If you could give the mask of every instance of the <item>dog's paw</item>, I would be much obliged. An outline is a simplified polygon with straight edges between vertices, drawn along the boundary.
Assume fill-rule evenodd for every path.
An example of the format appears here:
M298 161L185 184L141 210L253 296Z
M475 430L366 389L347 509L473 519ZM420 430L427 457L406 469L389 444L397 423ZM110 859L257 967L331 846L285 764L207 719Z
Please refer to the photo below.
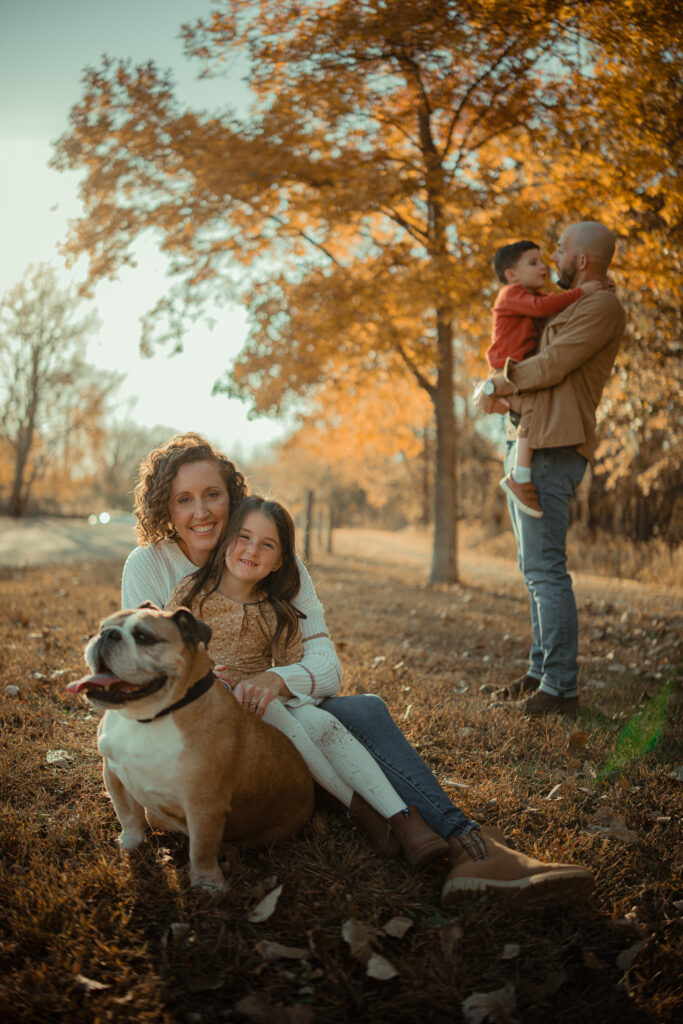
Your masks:
M119 836L117 841L119 846L122 851L129 852L136 849L144 842L145 834L143 830L125 829Z
M228 885L220 869L217 869L216 873L206 874L190 873L190 882L192 887L202 889L208 893L219 895L228 891Z

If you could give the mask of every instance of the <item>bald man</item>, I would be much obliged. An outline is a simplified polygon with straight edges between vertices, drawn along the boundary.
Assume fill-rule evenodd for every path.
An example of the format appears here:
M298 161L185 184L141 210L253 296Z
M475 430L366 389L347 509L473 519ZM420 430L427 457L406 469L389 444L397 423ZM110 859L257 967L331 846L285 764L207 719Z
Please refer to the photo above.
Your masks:
M603 289L584 297L547 321L536 354L518 363L508 360L502 372L493 378L496 398L527 391L536 392L528 439L533 452L532 477L544 514L540 520L521 513L508 498L508 507L517 543L519 564L529 591L532 637L527 674L506 687L510 695L517 698L532 692L525 702L524 711L533 716L556 712L573 715L578 711L578 620L571 578L567 571L566 543L570 501L595 453L595 414L625 331L625 312L614 291ZM604 282L616 246L613 234L598 222L580 222L566 227L552 256L558 270L558 284L568 290L593 280ZM505 461L506 474L511 471L514 458L514 433L510 436Z

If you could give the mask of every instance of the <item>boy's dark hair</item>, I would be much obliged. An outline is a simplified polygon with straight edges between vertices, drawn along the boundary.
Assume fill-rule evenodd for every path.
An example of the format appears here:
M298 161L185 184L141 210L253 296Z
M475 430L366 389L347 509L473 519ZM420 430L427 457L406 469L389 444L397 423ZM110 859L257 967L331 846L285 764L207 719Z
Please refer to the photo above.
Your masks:
M513 269L524 252L534 249L540 249L539 245L535 242L528 240L523 240L500 247L495 253L492 262L493 268L499 280L504 284L508 283L505 276L506 270Z

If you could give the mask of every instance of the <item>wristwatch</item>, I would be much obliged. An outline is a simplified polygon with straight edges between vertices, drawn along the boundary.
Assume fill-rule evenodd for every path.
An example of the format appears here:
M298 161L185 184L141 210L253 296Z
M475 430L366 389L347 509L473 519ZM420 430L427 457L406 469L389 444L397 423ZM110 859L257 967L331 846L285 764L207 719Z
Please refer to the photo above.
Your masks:
M483 387L483 393L488 396L494 396L496 393L495 384L493 380L490 378L484 382Z

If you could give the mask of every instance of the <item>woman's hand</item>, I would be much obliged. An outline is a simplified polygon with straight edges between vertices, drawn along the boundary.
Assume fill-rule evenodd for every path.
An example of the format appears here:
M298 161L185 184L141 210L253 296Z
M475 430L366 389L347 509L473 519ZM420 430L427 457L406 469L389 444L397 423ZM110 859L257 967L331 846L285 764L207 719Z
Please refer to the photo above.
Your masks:
M258 717L262 717L269 703L281 695L291 695L284 682L277 674L267 671L249 677L235 685L232 695L249 710L255 713Z

